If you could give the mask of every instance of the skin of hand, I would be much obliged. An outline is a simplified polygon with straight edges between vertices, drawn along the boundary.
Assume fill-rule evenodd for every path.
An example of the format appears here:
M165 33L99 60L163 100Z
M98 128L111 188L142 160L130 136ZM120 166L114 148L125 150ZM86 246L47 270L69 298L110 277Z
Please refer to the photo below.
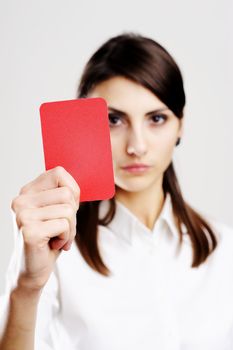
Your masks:
M19 195L12 200L11 207L15 213L17 225L23 236L24 244L24 258L25 260L24 269L20 274L18 282L29 289L42 289L46 283L54 267L55 262L62 250L69 250L76 234L76 213L79 208L80 191L80 187L71 175L60 165L55 168L48 170L21 188Z

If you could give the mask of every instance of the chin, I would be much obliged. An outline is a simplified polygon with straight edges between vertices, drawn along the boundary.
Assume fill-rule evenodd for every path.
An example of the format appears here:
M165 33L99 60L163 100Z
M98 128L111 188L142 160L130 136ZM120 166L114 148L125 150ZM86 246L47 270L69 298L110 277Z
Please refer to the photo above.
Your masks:
M142 177L141 175L137 176L115 176L115 185L120 189L124 191L133 192L138 192L146 190L149 188L153 189L154 184L155 186L158 181L160 182L162 174L155 173L157 174L150 174L150 176L146 176L145 173Z
M130 180L128 181L116 181L115 184L118 188L124 191L131 192L139 192L144 190L147 188L151 185L151 183L147 181L140 181L140 182L136 180Z

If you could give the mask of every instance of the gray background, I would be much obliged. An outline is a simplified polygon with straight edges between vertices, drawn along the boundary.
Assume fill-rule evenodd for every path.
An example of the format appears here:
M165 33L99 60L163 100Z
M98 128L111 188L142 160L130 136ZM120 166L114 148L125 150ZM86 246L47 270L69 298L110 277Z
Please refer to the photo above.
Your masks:
M189 1L185 0L167 1L92 1L49 1L9 0L0 2L0 41L1 45L0 64L0 111L1 121L0 136L1 164L0 231L0 293L4 292L6 268L13 248L13 228L9 205L22 186L39 175L44 169L42 145L39 116L39 107L42 102L70 99L75 98L76 89L84 64L93 52L109 37L127 31L134 31L153 38L165 46L174 57L182 70L187 100L185 116L185 130L181 145L175 150L174 159L176 169L185 199L197 209L233 227L232 205L233 189L232 183L233 173L232 158L233 142L232 99L233 71L232 67L233 57L232 25L233 5L232 1L223 0Z

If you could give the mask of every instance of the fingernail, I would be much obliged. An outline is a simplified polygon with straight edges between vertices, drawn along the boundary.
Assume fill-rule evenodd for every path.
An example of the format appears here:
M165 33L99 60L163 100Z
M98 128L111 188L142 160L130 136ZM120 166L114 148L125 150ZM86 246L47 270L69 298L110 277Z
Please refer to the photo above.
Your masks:
M71 248L72 242L73 241L69 242L67 246L67 250L69 250Z

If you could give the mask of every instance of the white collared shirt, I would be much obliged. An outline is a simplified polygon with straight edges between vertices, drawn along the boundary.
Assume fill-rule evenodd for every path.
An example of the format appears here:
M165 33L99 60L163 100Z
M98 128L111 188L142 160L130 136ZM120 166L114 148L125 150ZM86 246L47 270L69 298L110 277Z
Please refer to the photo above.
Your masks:
M168 193L159 217L151 231L131 212L123 204L116 200L116 215L107 227L99 225L99 247L103 260L112 272L111 277L106 277L91 269L82 257L75 243L69 251L63 251L56 262L55 268L43 290L38 307L35 337L35 350L171 350L233 350L233 228L211 219L217 233L218 247L199 268L191 268L192 258L191 243L184 224L182 228L184 240L180 253L177 255L178 233L172 213L171 197ZM15 233L15 248L7 272L7 281L6 293L1 298L1 330L4 323L9 292L15 284L23 261L22 248L24 244L14 221ZM100 218L108 210L109 201L101 201Z

